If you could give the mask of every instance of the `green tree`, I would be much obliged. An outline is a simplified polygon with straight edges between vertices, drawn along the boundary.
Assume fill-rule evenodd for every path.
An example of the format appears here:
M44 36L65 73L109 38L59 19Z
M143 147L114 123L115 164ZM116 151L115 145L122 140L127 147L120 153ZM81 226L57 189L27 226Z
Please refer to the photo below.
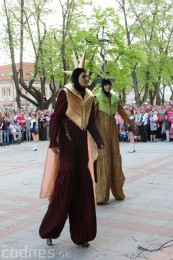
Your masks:
M150 98L150 102L153 103L154 98L156 97L156 103L159 104L161 103L161 96L160 98L161 90L161 86L166 84L170 84L171 75L170 72L171 61L170 59L172 51L171 41L172 37L172 25L171 10L173 9L173 5L170 1L157 0L153 2L147 0L139 1L135 1L131 0L129 3L129 17L134 22L132 27L131 25L131 32L134 36L135 45L140 49L144 51L146 56L146 62L140 64L136 69L136 74L138 81L138 86L141 91L141 98L143 103L145 101L149 93Z

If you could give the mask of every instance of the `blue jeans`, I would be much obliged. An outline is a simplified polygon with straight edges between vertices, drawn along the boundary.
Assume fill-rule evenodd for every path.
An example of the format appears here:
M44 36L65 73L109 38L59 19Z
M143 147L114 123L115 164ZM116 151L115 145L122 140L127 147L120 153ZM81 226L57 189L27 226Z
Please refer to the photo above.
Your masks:
M9 130L3 130L3 140L4 144L9 144Z

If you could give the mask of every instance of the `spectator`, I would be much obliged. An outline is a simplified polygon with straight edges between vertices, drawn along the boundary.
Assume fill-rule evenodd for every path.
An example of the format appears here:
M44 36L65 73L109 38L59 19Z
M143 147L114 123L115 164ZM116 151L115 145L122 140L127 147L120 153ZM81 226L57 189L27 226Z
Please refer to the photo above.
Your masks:
M31 126L31 118L27 112L24 117L25 119L25 127L24 125L25 129L25 136L27 141L30 141L31 139L31 134L30 130Z
M47 129L46 127L47 131L47 140L49 140L49 124L52 112L48 111L46 115L45 116L46 121L48 125Z
M30 132L31 132L34 144L33 151L37 151L37 146L39 138L38 122L38 115L37 113L33 113L32 116L31 125Z
M9 145L9 130L10 122L8 114L6 113L4 117L3 118L3 129L2 127L3 131L3 141L4 145Z
M45 117L43 112L41 112L39 118L38 122L39 128L39 138L42 142L43 141L47 140L47 130L48 124L46 118L47 117Z
M171 121L168 119L168 115L165 115L164 123L166 135L166 141L169 142L170 140L170 133Z
M173 138L173 106L172 105L168 105L166 112L167 117L168 115L168 121L170 122L170 126L169 135L171 141Z
M0 115L0 145L3 146L4 145L3 142L3 117L1 112Z
M143 107L141 109L141 115L140 120L138 124L139 128L140 126L141 134L141 141L143 142L147 142L148 138L148 112L147 114L146 109L147 108Z
M9 128L11 131L12 136L13 138L13 142L16 143L21 143L21 133L22 127L20 126L18 121L11 121Z
M128 138L127 134L125 130L125 126L123 124L121 127L119 137L120 135L120 141L122 141L123 142L128 140Z
M157 126L157 119L156 115L157 117L156 113L154 116L154 114L151 110L149 113L149 119L150 135L150 139L152 143L153 141L156 142L157 140L156 141Z
M21 136L21 141L24 142L24 132L25 128L24 130L25 123L25 119L21 111L20 110L17 117L16 115L16 120L18 121L20 126L21 126L21 132L22 138Z
M126 124L125 129L127 133L129 138L130 144L128 151L130 153L136 152L135 151L135 146L134 135L135 129L130 127L130 125L128 124ZM130 109L126 109L126 112L129 118L133 123L134 121L134 116L132 115L132 111Z

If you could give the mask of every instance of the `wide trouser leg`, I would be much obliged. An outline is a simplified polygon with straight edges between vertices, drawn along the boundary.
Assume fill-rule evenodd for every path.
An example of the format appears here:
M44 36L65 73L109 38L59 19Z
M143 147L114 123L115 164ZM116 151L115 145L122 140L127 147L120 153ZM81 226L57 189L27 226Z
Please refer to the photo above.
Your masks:
M74 183L74 177L73 179L74 174L71 172L64 172L60 171L57 178L52 199L50 203L46 214L42 221L39 231L40 236L43 238L54 238L54 239L59 237L62 231L66 221L68 215L69 207L71 200L73 196L75 184Z
M118 200L123 200L125 197L123 190L123 187L125 179L122 169L122 160L119 147L119 143L118 138L115 138L114 142L112 142L112 161L111 159L112 164L111 181L111 190L114 197Z
M87 135L87 131L79 131L78 127L72 124L70 120L67 121L69 132L71 137L76 136L73 138L69 139L64 131L60 131L59 142L60 154L59 152L60 168L54 190L53 196L47 212L40 227L40 236L43 238L57 238L61 233L68 215L69 215L71 240L78 245L81 245L94 239L96 235L96 223L95 204L92 179L88 167L88 158Z
M121 156L120 154L116 154L115 158L113 162L113 166L114 170L112 175L111 188L112 193L114 197L118 200L123 200L125 197L123 190L123 187L125 179L122 169L122 165Z
M106 155L106 154L102 156L101 154L105 152L103 151L99 151L99 155L97 160L96 163L96 172L97 176L96 191L96 199L98 203L105 203L109 200L111 183L111 160L110 155Z
M80 171L79 172L83 173L78 176L76 189L73 200L71 204L71 206L69 210L69 214L70 228L71 238L74 243L78 245L81 245L94 239L96 235L96 220L95 205L93 187L91 176L88 168L86 167L78 170Z

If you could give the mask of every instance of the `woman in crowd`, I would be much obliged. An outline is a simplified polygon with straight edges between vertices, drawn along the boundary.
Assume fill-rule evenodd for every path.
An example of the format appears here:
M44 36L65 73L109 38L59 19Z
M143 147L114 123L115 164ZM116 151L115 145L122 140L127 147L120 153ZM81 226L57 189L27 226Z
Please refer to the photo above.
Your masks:
M38 115L37 113L33 113L32 116L31 125L30 132L31 132L34 143L34 146L33 151L37 151L37 146L39 138L38 125Z
M9 130L10 122L8 114L4 114L6 115L3 117L3 129L2 127L3 131L3 141L4 145L9 145Z
M135 152L135 146L134 135L135 129L130 127L130 125L128 124L126 124L125 128L129 138L130 144L128 152L131 153ZM132 115L132 111L130 109L126 109L126 112L129 118L133 123L134 121L134 116Z
M150 141L153 142L153 141L156 142L157 140L156 141L157 126L157 119L155 115L157 114L154 115L152 111L150 111L149 114L149 120L150 134Z
M31 118L27 112L24 117L25 119L25 136L27 141L30 141L31 139L31 134L30 130L31 126Z
M164 123L166 136L166 141L169 142L170 140L170 132L171 122L172 121L168 120L168 115L165 115Z
M0 145L3 146L3 117L1 112L0 115Z

